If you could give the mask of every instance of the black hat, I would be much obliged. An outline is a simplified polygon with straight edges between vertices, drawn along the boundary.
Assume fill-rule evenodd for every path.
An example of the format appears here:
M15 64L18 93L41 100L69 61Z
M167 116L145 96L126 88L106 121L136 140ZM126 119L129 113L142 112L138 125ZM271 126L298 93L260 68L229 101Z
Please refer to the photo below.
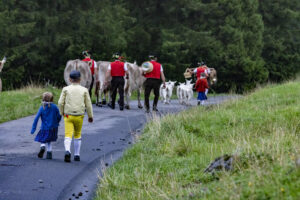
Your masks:
M153 53L151 53L150 55L149 53L149 58L152 59L157 58L157 55Z
M116 52L117 53L114 53L112 57L116 59L118 59L120 57L120 53Z
M74 70L72 72L71 70L69 77L74 80L76 80L80 79L81 76L80 71Z

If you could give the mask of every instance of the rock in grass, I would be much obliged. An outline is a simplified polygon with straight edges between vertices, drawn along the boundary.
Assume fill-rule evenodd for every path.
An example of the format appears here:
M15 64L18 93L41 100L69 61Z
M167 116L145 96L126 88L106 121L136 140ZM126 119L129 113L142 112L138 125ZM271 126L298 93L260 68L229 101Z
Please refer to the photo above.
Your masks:
M233 170L233 166L234 156L225 154L225 155L222 156L217 158L206 168L204 172L206 173L211 172L223 170L228 171Z

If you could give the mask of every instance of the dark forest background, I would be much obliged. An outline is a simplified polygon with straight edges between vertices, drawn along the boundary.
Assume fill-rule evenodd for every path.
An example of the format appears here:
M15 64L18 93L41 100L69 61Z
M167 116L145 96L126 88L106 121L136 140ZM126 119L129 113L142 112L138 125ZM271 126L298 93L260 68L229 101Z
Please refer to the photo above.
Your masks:
M186 68L191 66L195 67L197 61L205 61L209 67L215 67L218 73L218 83L214 90L221 92L231 91L242 92L250 90L261 84L268 82L280 82L295 77L296 73L300 71L300 0L294 0L167 0L83 0L0 0L0 57L6 55L8 60L2 72L3 86L5 90L17 88L31 81L36 82L49 81L53 84L63 86L63 73L66 62L71 59L82 58L81 54L82 50L92 50L94 60L110 60L113 52L121 52L130 63L136 60L139 64L148 59L148 53L156 53L163 66L167 79L184 81L183 73Z

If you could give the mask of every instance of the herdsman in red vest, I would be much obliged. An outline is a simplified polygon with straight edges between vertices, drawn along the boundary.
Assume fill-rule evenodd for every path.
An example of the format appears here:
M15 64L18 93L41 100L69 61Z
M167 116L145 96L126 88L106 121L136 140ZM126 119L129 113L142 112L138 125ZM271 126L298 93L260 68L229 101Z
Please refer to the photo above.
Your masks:
M161 64L157 62L157 56L153 55L149 55L149 57L153 66L153 70L152 71L148 73L144 73L144 75L146 78L146 80L144 84L145 88L145 93L144 93L146 112L148 113L150 112L149 99L150 94L152 89L154 90L154 95L155 95L153 103L153 111L158 111L157 106L157 105L159 98L159 90L161 82L160 78L161 79L162 79L164 87L165 87L165 77L163 72L163 68Z
M91 84L89 88L89 94L91 99L92 97L92 90L95 78L93 77L96 77L96 85L99 85L98 74L97 67L97 63L92 59L91 58L91 52L89 51L83 51L82 53L84 57L85 58L81 61L83 61L87 62L89 64L92 76L92 80Z
M192 72L196 74L197 80L200 78L201 74L201 73L205 73L206 77L208 77L208 75L209 71L208 73L208 68L205 63L206 62L201 61L203 62L198 62L198 66L200 67L198 67Z
M119 60L120 56L119 53L117 53L113 55L113 58L115 58L115 61L110 63L106 75L105 84L107 84L107 81L110 75L112 77L111 84L111 90L112 94L111 95L112 101L107 105L113 109L115 109L115 102L116 98L117 90L119 91L119 96L120 98L119 103L119 107L121 111L124 109L124 88L125 82L124 77L126 73L126 79L128 79L129 73L128 75L128 70L124 62L122 62Z

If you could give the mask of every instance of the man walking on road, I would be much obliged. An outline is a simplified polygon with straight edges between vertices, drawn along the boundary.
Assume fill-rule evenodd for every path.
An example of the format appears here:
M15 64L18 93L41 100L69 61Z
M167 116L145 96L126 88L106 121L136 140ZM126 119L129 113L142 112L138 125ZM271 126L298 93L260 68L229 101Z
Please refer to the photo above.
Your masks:
M128 79L129 73L128 75L128 70L125 64L119 60L120 56L119 53L115 53L112 57L116 60L113 62L111 62L109 66L106 74L105 83L106 84L109 77L110 76L112 77L111 84L112 97L111 95L112 101L107 105L113 109L115 109L115 103L117 91L118 89L120 99L119 100L119 109L122 111L124 108L124 88L125 82L124 77L126 73L126 79Z
M146 80L144 84L145 88L145 93L144 93L146 112L148 113L150 112L149 99L150 94L152 89L153 89L155 97L154 96L153 107L153 111L158 111L157 106L157 105L159 98L159 90L161 82L160 78L161 79L162 79L164 87L165 87L165 77L163 71L162 65L161 64L157 62L157 56L153 55L150 55L149 57L153 66L153 70L151 72L147 73L143 73L146 78Z

